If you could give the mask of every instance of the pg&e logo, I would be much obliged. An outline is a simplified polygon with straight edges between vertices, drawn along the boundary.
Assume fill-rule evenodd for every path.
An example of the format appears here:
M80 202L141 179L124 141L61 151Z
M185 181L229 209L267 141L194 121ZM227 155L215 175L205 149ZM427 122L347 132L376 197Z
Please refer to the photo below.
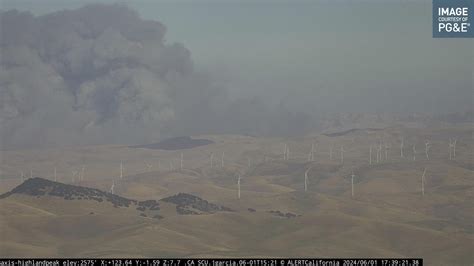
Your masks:
M433 30L433 38L474 38L474 25L471 26L472 18L474 15L474 0L433 0Z

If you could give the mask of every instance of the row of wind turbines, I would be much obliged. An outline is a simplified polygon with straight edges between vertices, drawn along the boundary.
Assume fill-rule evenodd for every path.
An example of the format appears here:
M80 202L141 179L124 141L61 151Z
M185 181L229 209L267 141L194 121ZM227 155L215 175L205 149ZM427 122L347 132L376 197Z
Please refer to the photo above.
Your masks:
M384 154L385 156L385 160L388 160L389 150L391 148L391 144L380 141L378 145L370 144L369 147L369 165L373 165L372 157L373 149L376 148L376 156L375 161L378 163L383 161ZM456 148L457 140L456 138L452 139L450 137L449 142L448 150L449 154L449 160L454 160L456 156ZM430 160L429 153L432 146L430 140L425 140L425 155L427 160ZM421 179L421 191L423 197L425 193L425 177L427 168L425 166ZM312 167L311 165L304 173L304 191L307 192L308 188L308 174ZM311 150L308 155L308 161L314 161L315 147L314 140L311 145ZM285 144L283 156L283 160L289 160L290 156L290 150L287 144ZM351 177L351 197L354 198L354 179L356 176L352 170ZM400 158L405 158L404 151L404 138L401 138L400 145ZM344 164L344 153L346 152L342 144L340 147L340 160L341 164ZM333 147L332 144L329 148L329 159L333 161ZM416 161L416 144L413 144L412 148L413 152L413 161ZM239 174L238 185L238 198L240 198L240 176Z
M369 165L387 160L391 146L390 144L382 141L380 141L376 144L369 144ZM220 167L224 169L225 163L225 153L223 150L219 159L215 162L214 152L210 152L209 160L210 168L218 167L220 160ZM83 181L86 167L83 165L81 169L72 171L72 182ZM449 138L449 160L454 160L456 157L456 150L457 138L453 139ZM311 144L311 148L307 156L307 161L315 161L315 156L317 148L317 144L313 141ZM290 160L290 149L289 145L285 143L283 153L283 160ZM427 160L430 160L429 153L432 144L429 140L425 140L425 155ZM310 167L304 171L304 191L308 191L308 174L312 167ZM344 165L344 154L346 151L342 144L339 149L340 163ZM404 150L405 146L404 138L401 138L400 145L400 158L405 158ZM238 173L237 182L237 196L240 200L241 193L240 191L241 181L241 175ZM184 155L181 151L179 159L179 169L184 170ZM356 176L352 171L351 178L351 195L354 196L354 179ZM120 161L120 173L119 178L123 180L124 174L124 167L123 160ZM333 144L329 146L329 160L333 161L334 149ZM114 177L109 192L114 194L115 192L116 181ZM413 161L416 161L416 144L412 144L413 156ZM422 177L422 193L424 196L424 182L426 171L425 167ZM145 163L147 172L151 171L153 164L149 163ZM247 159L247 167L250 169L252 165L252 161L249 156ZM53 175L54 181L57 181L57 169L54 167ZM169 163L169 170L174 172L175 169L171 160ZM21 181L23 182L25 177L24 172L21 170ZM30 177L33 177L33 171L30 169ZM161 168L161 164L158 160L158 168ZM265 156L263 161L267 162L267 157ZM375 151L375 158L373 158L374 149Z
M425 177L427 168L425 167L423 171L423 173L421 177L421 193L423 197L425 193ZM356 176L352 170L350 177L351 177L351 197L354 198L354 179ZM305 174L305 190L306 192L307 180L307 171Z

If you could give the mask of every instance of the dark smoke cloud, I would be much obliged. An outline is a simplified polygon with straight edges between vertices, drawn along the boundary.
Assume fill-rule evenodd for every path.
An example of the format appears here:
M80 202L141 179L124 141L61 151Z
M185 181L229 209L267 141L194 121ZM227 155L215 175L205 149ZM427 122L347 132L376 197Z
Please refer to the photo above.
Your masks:
M292 113L284 108L272 109L264 105L262 100L256 98L230 101L225 90L211 81L208 76L194 69L190 52L181 43L168 44L165 40L166 27L159 22L141 19L135 11L123 5L89 5L79 9L61 11L37 17L28 12L4 11L0 13L1 38L0 107L0 147L36 147L43 146L109 143L142 143L154 141L164 136L210 133L285 134L294 134L290 130L300 132L309 126L309 118L304 115Z

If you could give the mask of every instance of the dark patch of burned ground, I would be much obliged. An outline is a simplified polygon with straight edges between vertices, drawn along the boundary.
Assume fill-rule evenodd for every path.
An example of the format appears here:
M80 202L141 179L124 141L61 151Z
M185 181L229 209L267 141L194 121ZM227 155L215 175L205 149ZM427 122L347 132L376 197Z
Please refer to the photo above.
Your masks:
M328 133L324 133L323 135L330 137L337 137L347 135L353 133L364 133L376 131L384 130L384 128L351 128L351 129L340 131Z
M290 219L288 218L294 218L302 216L303 215L299 215L289 212L287 212L285 213L278 210L271 210L267 212L273 215L278 217Z
M163 140L157 143L134 146L131 146L131 148L143 148L150 149L171 150L175 150L190 149L196 147L208 145L214 143L214 141L206 139L194 139L188 136L181 137L177 137Z

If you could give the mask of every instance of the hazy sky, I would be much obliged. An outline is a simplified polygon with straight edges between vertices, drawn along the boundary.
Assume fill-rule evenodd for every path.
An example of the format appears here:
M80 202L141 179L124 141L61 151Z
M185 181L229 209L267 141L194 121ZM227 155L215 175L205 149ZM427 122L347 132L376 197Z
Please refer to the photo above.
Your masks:
M181 42L191 51L196 67L212 74L214 79L225 84L236 97L253 94L262 95L274 102L282 100L294 108L308 111L453 111L465 109L473 105L474 44L472 39L432 39L431 34L431 1L336 1L287 1L260 1L227 1L131 1L127 4L137 10L143 18L160 20L167 28L166 39L170 42ZM1 0L1 9L11 9L30 10L36 14L43 14L62 9L78 8L88 2L114 2L110 1L43 1Z

